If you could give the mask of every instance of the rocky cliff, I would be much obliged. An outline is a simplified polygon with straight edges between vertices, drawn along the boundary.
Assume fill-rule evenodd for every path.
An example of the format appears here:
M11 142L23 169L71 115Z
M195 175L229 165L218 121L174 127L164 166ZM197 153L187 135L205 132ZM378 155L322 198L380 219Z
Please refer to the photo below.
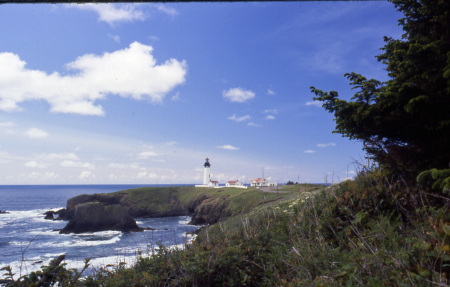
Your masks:
M81 203L75 206L74 207L73 215L69 222L60 232L61 234L72 233L76 233L93 232L109 230L115 230L127 232L138 231L142 231L142 228L138 227L135 220L130 216L125 208L118 204L112 204L108 205L101 202L88 202L86 203Z
M226 196L222 197L212 196L205 194L200 194L187 200L181 200L178 193L168 190L164 190L164 196L158 198L160 204L152 204L151 199L147 203L142 200L138 202L134 202L129 194L125 192L120 192L108 194L102 194L82 195L71 198L67 201L67 207L60 219L70 220L68 224L60 233L72 233L89 232L106 230L139 231L134 218L145 217L162 217L192 215L192 220L190 224L200 225L207 224L213 224L223 220L231 215L226 198Z

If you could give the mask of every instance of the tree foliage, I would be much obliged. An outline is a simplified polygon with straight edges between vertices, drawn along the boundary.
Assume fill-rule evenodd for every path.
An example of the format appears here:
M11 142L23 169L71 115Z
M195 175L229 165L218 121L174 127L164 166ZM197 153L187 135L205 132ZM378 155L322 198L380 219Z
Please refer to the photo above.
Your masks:
M368 80L360 74L352 73L345 74L356 92L350 101L340 99L336 91L327 92L311 87L311 91L315 94L314 100L323 101L323 108L334 114L336 123L336 132L352 139L361 140L367 153L383 167L397 174L409 175L412 179L419 171L432 168L447 168L450 161L450 0L390 0L405 17L398 21L404 31L402 39L384 38L385 42L383 53L377 56L377 60L385 64L390 79L385 83L372 79Z

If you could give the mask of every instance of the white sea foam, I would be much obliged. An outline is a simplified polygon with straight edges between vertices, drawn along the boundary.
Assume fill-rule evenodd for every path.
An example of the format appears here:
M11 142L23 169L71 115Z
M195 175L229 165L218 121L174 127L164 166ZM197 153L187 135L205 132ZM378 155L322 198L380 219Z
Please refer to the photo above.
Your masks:
M5 222L12 222L23 219L31 219L35 221L42 222L46 221L47 222L52 222L52 220L45 220L44 217L44 213L49 210L47 209L33 209L35 210L15 211L8 211L8 213L2 214L2 221ZM54 209L54 211L58 210L59 209Z
M120 231L102 231L98 232L93 232L77 234L76 236L81 237L94 237L92 236L101 237L106 237L117 236L121 236L122 234L122 232Z
M120 236L116 236L114 237L109 239L103 240L91 240L81 239L83 238L77 239L73 238L72 240L68 240L61 242L46 242L39 245L39 247L75 247L73 246L81 247L96 246L113 244L119 241L120 241Z
M189 216L184 216L179 218L181 219L177 222L180 224L186 225L187 224L191 221L191 217Z
M9 245L18 246L26 246L30 244L30 241L11 241L10 240Z

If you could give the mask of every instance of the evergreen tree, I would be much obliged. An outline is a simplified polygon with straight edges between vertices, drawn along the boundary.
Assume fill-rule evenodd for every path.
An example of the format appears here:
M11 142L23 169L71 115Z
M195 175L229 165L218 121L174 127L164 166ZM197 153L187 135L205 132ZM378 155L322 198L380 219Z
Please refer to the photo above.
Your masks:
M404 31L401 39L384 38L385 42L382 54L377 56L377 60L385 64L390 79L383 83L373 79L369 80L356 73L345 74L356 92L350 101L340 100L336 91L324 92L311 86L311 90L315 95L314 100L323 101L323 108L334 114L336 123L336 132L352 139L361 140L367 153L383 167L397 174L401 174L411 179L423 170L433 168L448 168L450 163L450 8L450 0L390 0L405 17L398 21Z

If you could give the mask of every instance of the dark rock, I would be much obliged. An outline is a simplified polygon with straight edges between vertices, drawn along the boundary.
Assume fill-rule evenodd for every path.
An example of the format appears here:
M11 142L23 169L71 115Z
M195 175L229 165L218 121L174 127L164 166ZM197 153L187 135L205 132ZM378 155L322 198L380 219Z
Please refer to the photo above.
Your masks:
M231 215L231 213L226 204L224 198L218 198L214 199L210 198L206 198L208 199L203 200L199 205L195 207L194 213L191 220L189 224L195 225L214 224L220 221L224 220Z
M204 226L201 227L191 232L186 233L188 234L196 234L197 235L206 227Z
M157 229L149 227L146 227L141 229L145 230L157 230Z
M47 211L45 214L45 215L44 219L51 220L55 219L54 218L54 212L50 211Z
M115 230L128 232L137 231L142 231L143 229L138 227L135 220L131 217L123 206L117 204L109 205L99 202L87 202L75 206L74 214L67 225L60 231L61 234L74 233L93 232L109 230Z
M0 210L0 214L8 214L9 212L4 211Z
M44 219L53 220L68 220L68 218L66 218L66 208L65 210L64 208L57 211L50 210L44 213L45 217ZM54 216L57 215L57 217Z

